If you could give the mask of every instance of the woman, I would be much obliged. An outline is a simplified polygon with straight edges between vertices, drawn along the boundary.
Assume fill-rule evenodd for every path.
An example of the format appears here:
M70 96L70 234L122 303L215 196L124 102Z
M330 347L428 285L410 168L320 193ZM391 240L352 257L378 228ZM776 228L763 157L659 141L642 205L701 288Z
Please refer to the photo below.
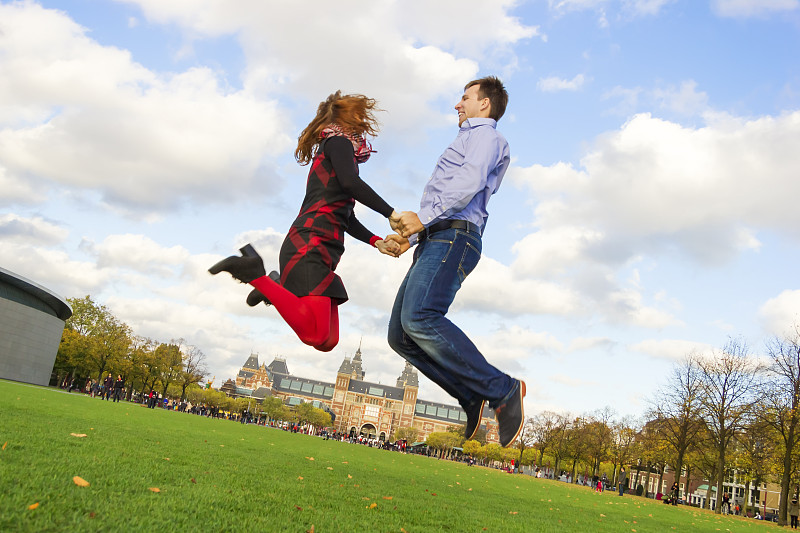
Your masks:
M274 271L267 276L261 258L250 244L240 249L242 256L230 256L208 269L213 275L225 270L241 282L250 284L255 287L246 300L251 307L263 301L274 306L303 342L321 351L331 351L338 344L338 306L349 299L342 281L334 272L344 249L344 232L375 247L382 253L396 257L400 255L400 246L392 241L386 241L368 231L356 218L353 211L356 200L388 218L396 212L358 176L358 164L367 161L372 151L365 135L377 135L378 124L374 116L377 101L362 95L343 95L337 91L320 104L315 117L299 136L295 157L301 165L311 163L305 197L299 214L291 226L280 250L280 274Z

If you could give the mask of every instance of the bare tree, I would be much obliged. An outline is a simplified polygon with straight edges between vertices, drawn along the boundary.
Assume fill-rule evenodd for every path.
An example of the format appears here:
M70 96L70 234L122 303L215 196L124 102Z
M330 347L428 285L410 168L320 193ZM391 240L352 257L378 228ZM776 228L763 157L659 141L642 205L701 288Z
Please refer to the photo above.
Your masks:
M754 388L759 367L749 358L746 344L742 341L730 340L721 352L716 352L709 358L698 358L697 363L701 383L700 408L715 449L717 496L721 497L724 478L726 452L733 438L742 428L755 400ZM716 514L721 514L721 506L717 505L715 509Z
M800 438L800 325L795 324L794 331L782 338L777 337L766 344L771 363L767 370L768 376L772 379L766 380L761 403L763 408L758 410L761 420L768 425L778 434L781 445L782 463L781 490L779 508L779 525L787 525L787 509L792 473L796 467L793 457L798 453Z
M611 446L609 451L613 462L614 472L614 485L618 484L619 467L630 463L635 454L636 446L636 437L639 431L639 424L632 417L626 417L614 425L611 440Z
M700 395L702 387L696 354L688 354L682 363L674 368L668 381L658 394L658 399L654 401L649 416L657 426L668 447L669 462L675 473L675 481L679 480L688 451L695 445L699 433L704 426L700 416ZM688 491L688 481L684 487Z
M189 345L185 347L183 358L183 367L178 379L181 385L181 400L183 401L186 396L186 390L189 385L201 382L208 374L207 368L205 362L205 354L197 347L193 345Z

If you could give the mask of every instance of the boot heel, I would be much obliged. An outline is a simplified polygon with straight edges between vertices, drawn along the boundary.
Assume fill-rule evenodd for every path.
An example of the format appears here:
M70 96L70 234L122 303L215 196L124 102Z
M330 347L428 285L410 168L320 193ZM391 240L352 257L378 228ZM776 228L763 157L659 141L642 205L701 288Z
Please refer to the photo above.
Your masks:
M258 254L252 245L253 244L248 243L241 248L240 249L242 256L247 257L254 257L258 256Z

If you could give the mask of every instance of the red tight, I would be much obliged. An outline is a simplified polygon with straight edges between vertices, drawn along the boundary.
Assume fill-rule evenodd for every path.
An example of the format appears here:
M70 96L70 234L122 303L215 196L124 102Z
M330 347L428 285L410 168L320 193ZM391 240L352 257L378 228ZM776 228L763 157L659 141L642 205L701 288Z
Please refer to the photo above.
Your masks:
M262 276L249 283L267 297L287 323L295 332L303 343L311 346L320 351L327 352L331 350L338 344L339 334L338 305L331 298L322 296L310 296L298 297L267 276Z

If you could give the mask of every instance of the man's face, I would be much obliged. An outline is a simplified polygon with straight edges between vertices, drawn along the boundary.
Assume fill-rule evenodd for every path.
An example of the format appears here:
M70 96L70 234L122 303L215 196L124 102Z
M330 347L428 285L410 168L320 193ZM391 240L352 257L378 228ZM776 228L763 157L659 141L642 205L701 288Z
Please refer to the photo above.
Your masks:
M479 85L471 85L464 93L460 101L456 104L455 108L458 112L459 126L468 118L483 117L488 117L489 102L488 98L479 98Z

